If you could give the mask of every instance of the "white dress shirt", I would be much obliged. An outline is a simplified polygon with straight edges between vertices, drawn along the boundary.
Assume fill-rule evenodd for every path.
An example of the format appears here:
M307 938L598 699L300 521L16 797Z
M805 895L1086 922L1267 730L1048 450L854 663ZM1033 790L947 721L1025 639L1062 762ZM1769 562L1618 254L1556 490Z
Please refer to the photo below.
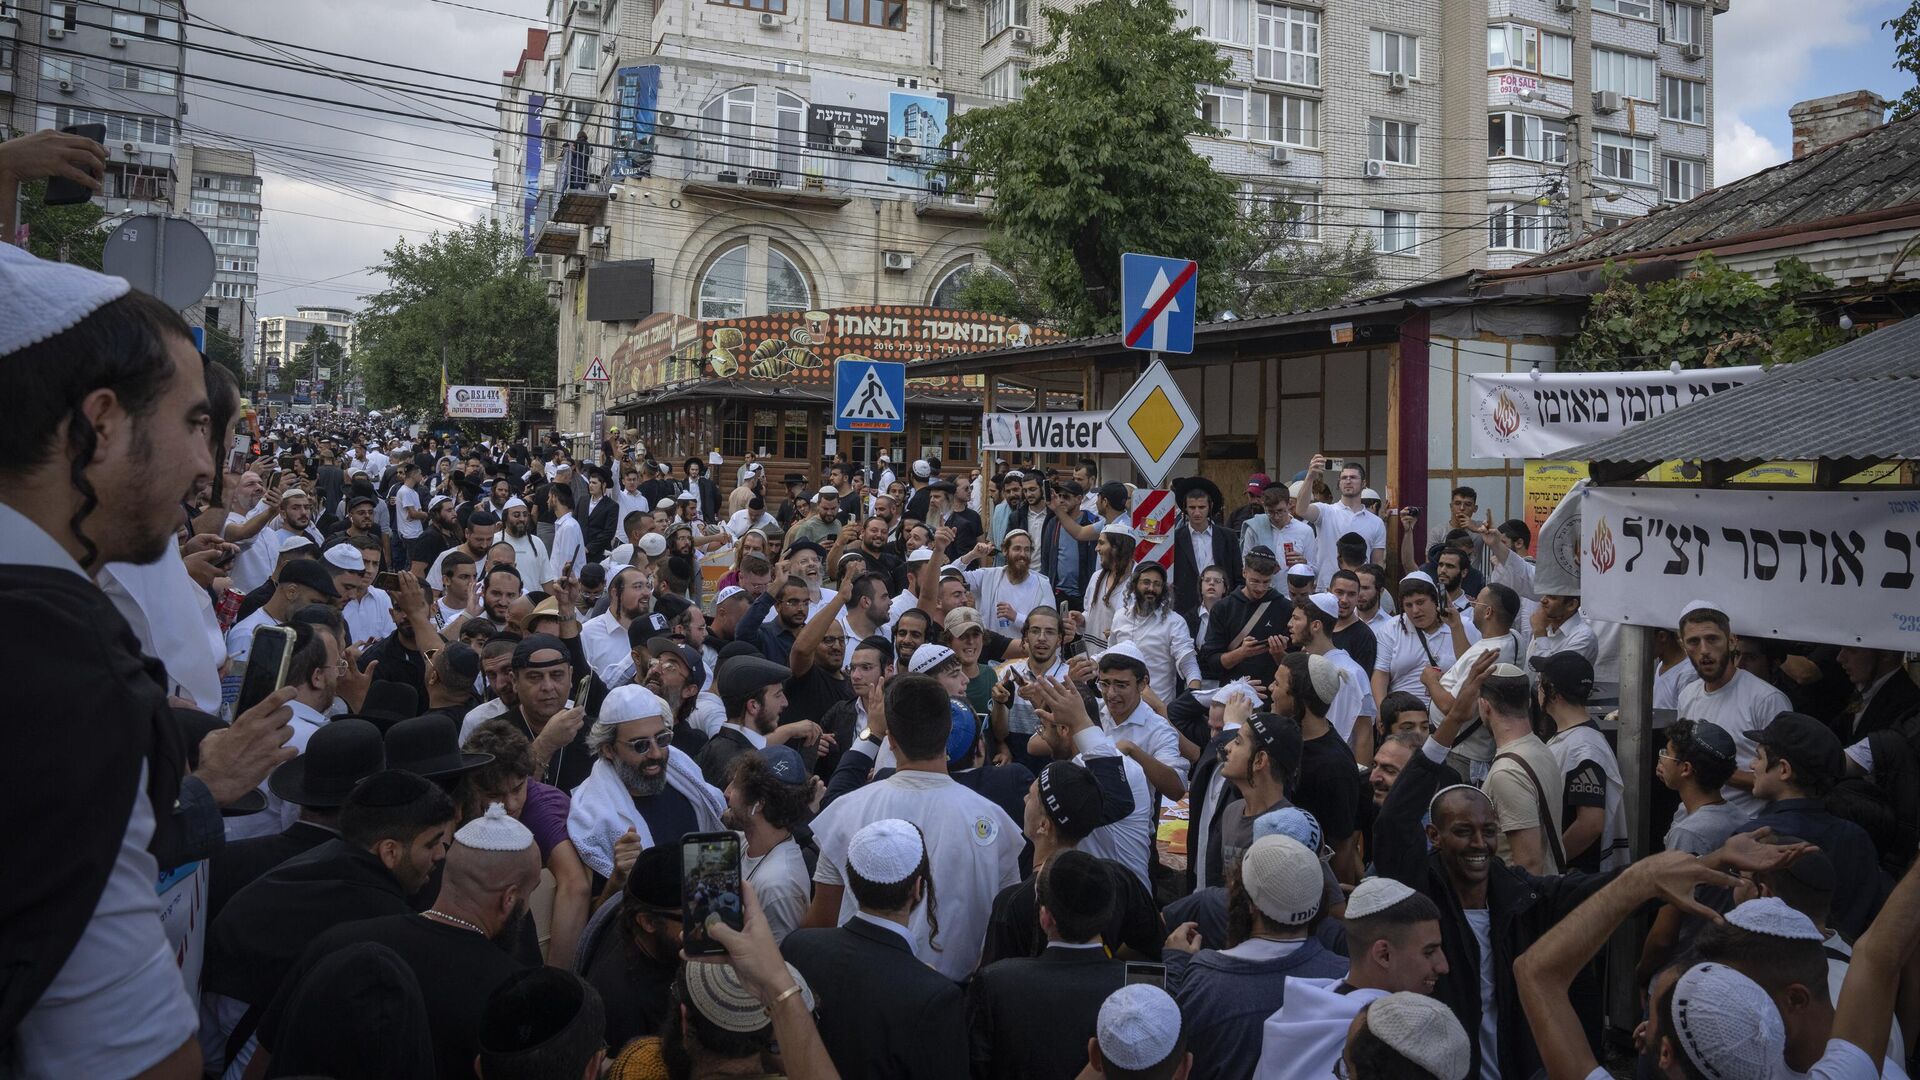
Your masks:
M588 560L580 525L575 515L569 511L555 521L552 544L548 561L551 577L547 580L557 580L571 562L572 572L576 575L587 566Z
M1170 703L1187 684L1200 678L1195 643L1184 619L1163 605L1155 615L1143 616L1136 613L1132 604L1126 604L1112 619L1109 642L1132 641L1147 659L1150 686L1163 704Z

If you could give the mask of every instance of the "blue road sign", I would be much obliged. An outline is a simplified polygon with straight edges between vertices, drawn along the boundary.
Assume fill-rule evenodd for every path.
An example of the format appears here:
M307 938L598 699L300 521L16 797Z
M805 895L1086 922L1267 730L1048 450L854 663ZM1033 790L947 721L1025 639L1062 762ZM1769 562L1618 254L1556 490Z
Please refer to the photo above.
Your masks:
M1191 260L1166 258L1126 252L1122 257L1122 285L1123 299L1122 322L1124 347L1135 349L1186 354L1193 353L1197 286L1197 263Z
M835 360L835 430L853 432L905 433L905 364L848 356Z

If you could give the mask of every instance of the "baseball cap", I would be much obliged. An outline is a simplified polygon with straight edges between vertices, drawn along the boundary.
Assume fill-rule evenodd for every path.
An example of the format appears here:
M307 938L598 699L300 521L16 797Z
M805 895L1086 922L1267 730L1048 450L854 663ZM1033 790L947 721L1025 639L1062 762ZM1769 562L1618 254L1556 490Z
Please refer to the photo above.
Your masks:
M974 630L985 630L979 611L970 607L957 607L948 612L945 622L945 628L950 638L956 639L964 633Z
M1797 773L1810 774L1835 781L1845 775L1843 751L1837 736L1824 724L1810 716L1795 712L1782 712L1763 728L1745 731L1747 737L1768 750L1770 758L1785 760L1792 763Z
M339 594L330 574L319 561L311 559L296 559L281 569L277 579L280 585L295 584L312 589L330 599L337 599Z
M1247 489L1249 493L1261 493L1272 481L1268 474L1260 472L1249 475L1247 482Z
M1591 695L1596 677L1592 664L1579 652L1563 651L1544 656L1536 656L1529 659L1529 667L1536 672L1563 697L1573 704L1585 704Z

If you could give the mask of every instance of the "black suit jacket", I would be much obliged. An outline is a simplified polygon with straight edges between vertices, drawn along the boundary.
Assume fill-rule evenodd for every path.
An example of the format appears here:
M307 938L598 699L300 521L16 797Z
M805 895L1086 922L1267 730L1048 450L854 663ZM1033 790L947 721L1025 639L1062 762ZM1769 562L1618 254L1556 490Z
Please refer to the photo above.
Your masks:
M1852 733L1842 733L1842 742L1847 744L1892 726L1920 707L1920 688L1904 671L1896 670L1881 689L1872 698L1854 721Z
M602 498L597 505L588 510L585 503L580 504L583 540L590 560L597 562L603 559L611 548L619 528L619 503L615 497L609 495Z
M338 836L337 832L308 822L297 821L283 833L240 840L225 844L210 860L207 922L211 922L218 917L228 901L241 889L282 863Z
M795 930L782 943L782 954L803 974L817 1001L821 1039L842 1076L868 1078L962 1078L967 1076L967 1044L963 994L958 986L917 959L904 936L855 917L839 928Z
M1019 821L1024 813L1025 798L1035 778L1033 772L1017 762L1004 765L984 765L978 768L950 772L956 782L995 803L1014 820Z
M1191 528L1183 521L1174 531L1175 556L1171 586L1174 610L1184 616L1196 617L1200 600L1199 574L1203 568L1196 566ZM1242 560L1237 533L1216 523L1212 526L1213 564L1226 575L1228 592L1239 588L1242 582L1241 566Z
M984 967L969 986L968 1003L972 1073L975 1078L1054 1080L1076 1076L1086 1064L1088 1041L1095 1036L1100 1005L1124 983L1125 961L1109 958L1103 948L1083 949L1050 945L1039 957L1005 959Z

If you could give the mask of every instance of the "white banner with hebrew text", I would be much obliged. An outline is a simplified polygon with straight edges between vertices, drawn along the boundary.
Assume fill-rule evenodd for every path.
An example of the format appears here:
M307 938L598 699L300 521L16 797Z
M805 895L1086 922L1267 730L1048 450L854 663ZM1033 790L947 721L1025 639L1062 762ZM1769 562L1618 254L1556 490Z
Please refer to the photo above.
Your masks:
M1470 375L1471 447L1474 457L1520 459L1563 458L1567 449L1616 435L1638 424L1741 385L1763 373L1763 367L1746 367L1667 371L1535 373L1527 372Z
M1727 612L1737 634L1908 651L1920 650L1920 590L1915 589L1916 548L1920 546L1920 492L1750 491L1588 487L1580 509L1580 578L1583 612L1592 618L1650 626L1675 626L1682 609L1697 600Z

